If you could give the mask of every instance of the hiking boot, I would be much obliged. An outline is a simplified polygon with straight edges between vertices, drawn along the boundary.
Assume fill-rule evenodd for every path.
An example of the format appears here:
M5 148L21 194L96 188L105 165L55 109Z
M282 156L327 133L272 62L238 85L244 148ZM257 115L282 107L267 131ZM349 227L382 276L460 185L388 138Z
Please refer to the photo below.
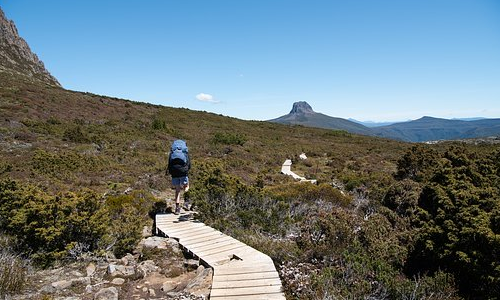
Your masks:
M189 211L190 209L189 201L185 201L183 207L184 210Z
M174 214L177 215L181 214L180 213L180 206L177 202Z

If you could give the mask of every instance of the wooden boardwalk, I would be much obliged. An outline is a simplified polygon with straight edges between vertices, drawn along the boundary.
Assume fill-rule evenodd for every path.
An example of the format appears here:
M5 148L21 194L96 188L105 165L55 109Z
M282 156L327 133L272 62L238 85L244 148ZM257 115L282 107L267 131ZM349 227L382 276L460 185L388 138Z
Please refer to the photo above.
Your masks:
M212 228L192 218L192 214L185 213L180 215L168 214L156 214L156 228L157 234L162 234L171 238L177 239L182 247L200 260L203 264L212 268L214 272L210 300L285 300L279 276L270 257L243 243Z

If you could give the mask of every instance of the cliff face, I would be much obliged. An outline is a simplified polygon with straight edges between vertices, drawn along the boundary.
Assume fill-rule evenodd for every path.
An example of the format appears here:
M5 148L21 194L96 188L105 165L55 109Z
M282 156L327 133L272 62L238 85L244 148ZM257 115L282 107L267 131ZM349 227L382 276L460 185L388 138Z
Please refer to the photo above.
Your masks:
M51 85L60 86L59 82L46 69L42 61L32 51L24 39L19 36L17 29L13 21L8 20L0 7L0 71L8 71L22 74L34 79L40 80Z
M312 108L308 103L304 101L299 101L301 102L295 102L293 105L292 109L289 114L304 114L308 113L310 114L314 113L313 109Z

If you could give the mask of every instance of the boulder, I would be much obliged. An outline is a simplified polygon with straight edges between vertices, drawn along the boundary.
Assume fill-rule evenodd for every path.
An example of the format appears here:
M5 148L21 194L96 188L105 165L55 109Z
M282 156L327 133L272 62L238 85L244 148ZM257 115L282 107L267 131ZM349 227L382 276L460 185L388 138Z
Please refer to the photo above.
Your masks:
M69 288L72 284L72 282L68 280L62 280L60 281L54 282L50 285L57 291L63 290Z
M142 244L144 248L153 248L164 249L168 249L167 244L167 239L165 238L154 236L153 237L149 237L141 241Z
M202 296L208 299L212 283L213 269L209 268L205 268L203 269L199 269L200 271L197 270L197 276L192 280L188 284L185 289L188 293L198 296Z
M111 282L111 284L116 285L121 285L125 283L125 279L121 278L114 278Z
M162 285L161 290L162 291L166 293L170 292L170 291L174 290L177 284L174 282L170 280L169 281L165 281Z
M154 272L158 270L158 268L153 260L148 260L141 262L137 267L137 271L138 275L142 278L144 278L149 274Z
M86 268L86 273L88 277L89 277L95 274L96 271L96 267L95 263L91 262L90 262Z
M126 277L124 278L133 277L135 274L135 268L132 266L126 266L114 264L109 264L107 269L107 273L112 277Z

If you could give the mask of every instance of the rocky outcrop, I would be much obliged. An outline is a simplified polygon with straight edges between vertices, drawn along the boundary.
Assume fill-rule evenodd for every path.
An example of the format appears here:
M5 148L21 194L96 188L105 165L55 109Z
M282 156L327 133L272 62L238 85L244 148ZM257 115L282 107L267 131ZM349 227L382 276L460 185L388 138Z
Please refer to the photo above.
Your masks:
M294 102L291 112L290 110L290 114L299 114L314 113L313 109L312 108L307 102L304 101Z
M60 86L59 82L46 69L42 61L32 51L24 39L19 36L17 29L13 21L7 19L0 7L0 70L20 74L42 81L51 85Z
M21 294L15 295L8 299L30 299L34 300L43 299L89 300L106 299L176 299L192 300L208 299L213 275L212 269L199 265L199 262L184 254L175 240L158 237L150 237L142 239L133 254L128 254L120 259L113 258L103 259L82 257L80 261L58 268L40 271L30 274L29 284Z

